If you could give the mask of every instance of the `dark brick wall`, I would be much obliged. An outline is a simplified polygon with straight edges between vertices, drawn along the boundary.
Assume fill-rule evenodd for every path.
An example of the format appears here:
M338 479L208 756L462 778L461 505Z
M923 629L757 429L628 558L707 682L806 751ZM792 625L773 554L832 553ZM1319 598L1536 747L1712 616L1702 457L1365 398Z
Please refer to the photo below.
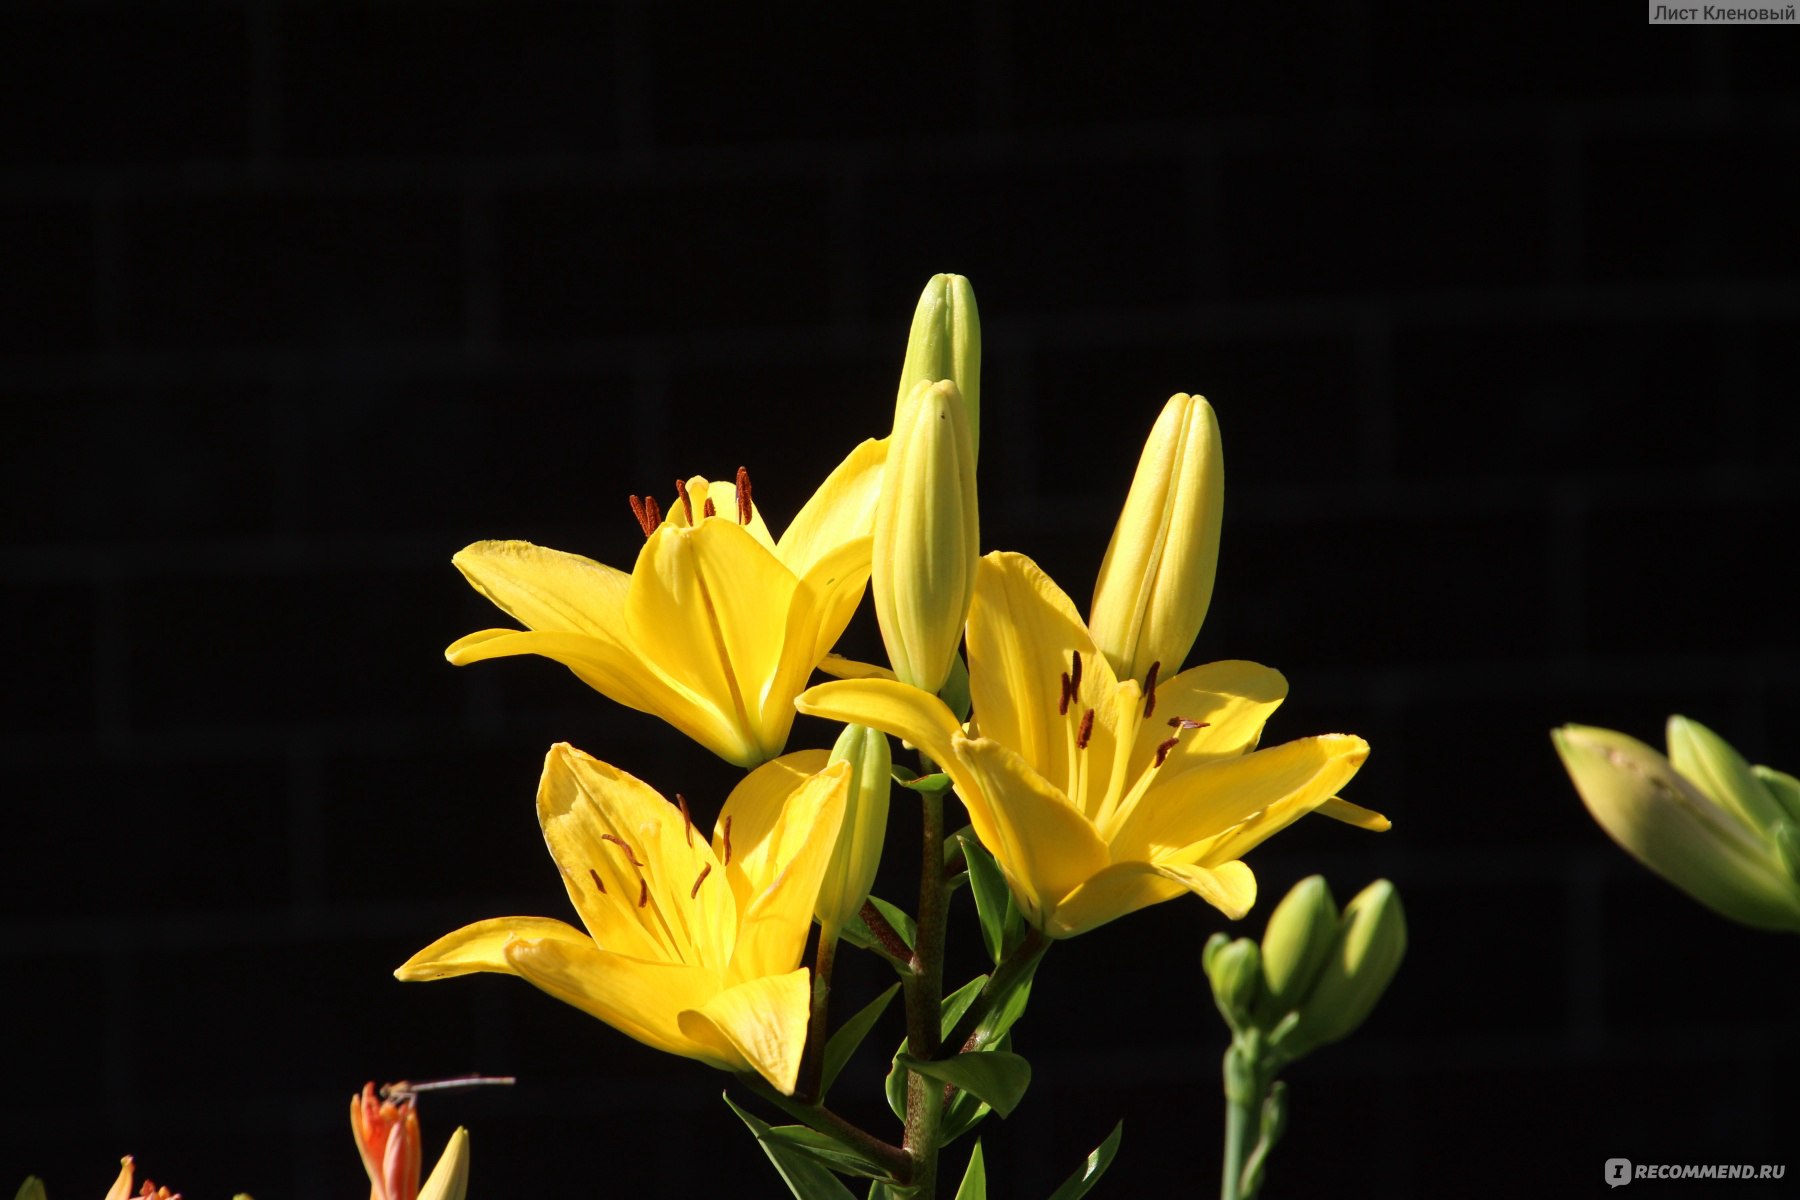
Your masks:
M1800 643L1784 567L1795 551L1796 95L1787 43L1774 29L1645 28L1623 13L1351 4L1105 16L1091 5L927 5L858 17L841 6L69 1L0 11L0 402L4 407L0 597L11 631L0 777L9 812L0 937L7 958L0 1180L44 1173L56 1197L101 1191L120 1152L191 1196L326 1197L359 1188L342 1102L364 1079L514 1071L517 1090L425 1105L431 1151L458 1121L474 1127L475 1195L631 1194L778 1193L757 1149L715 1097L722 1078L648 1051L509 979L399 987L391 967L454 923L504 912L565 912L530 809L543 749L564 738L688 796L722 797L734 774L539 660L449 669L441 647L494 618L447 564L467 540L512 535L625 563L638 539L623 496L747 463L772 516L791 514L829 460L886 424L907 315L928 273L956 269L976 281L986 321L984 543L1031 552L1083 602L1143 432L1169 392L1204 391L1220 411L1232 480L1218 590L1197 654L1268 661L1294 685L1270 736L1351 729L1376 746L1351 795L1395 817L1387 836L1302 824L1253 857L1267 897L1322 869L1343 898L1380 873L1400 881L1413 921L1413 956L1367 1030L1293 1071L1294 1119L1269 1194L1562 1195L1594 1184L1603 1160L1791 1162L1800 973L1791 941L1718 923L1618 854L1580 810L1544 735L1570 719L1656 737L1669 711L1698 716L1758 758L1800 767ZM1038 1068L1026 1109L984 1131L999 1195L1042 1195L1122 1115L1128 1129L1108 1195L1206 1195L1216 1178L1221 1037L1196 965L1215 913L1173 903L1057 949L1020 1042ZM892 892L917 835L896 823Z

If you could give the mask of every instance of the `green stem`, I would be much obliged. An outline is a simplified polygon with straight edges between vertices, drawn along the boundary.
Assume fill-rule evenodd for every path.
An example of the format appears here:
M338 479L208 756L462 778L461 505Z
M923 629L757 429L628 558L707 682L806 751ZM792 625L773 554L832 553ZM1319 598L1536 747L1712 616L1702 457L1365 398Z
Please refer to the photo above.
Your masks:
M1256 1124L1250 1104L1227 1100L1224 1158L1221 1187L1221 1200L1247 1200L1240 1191L1243 1169L1248 1156L1249 1141Z
M1246 1188L1245 1169L1261 1131L1261 1108L1269 1086L1270 1075L1263 1061L1263 1048L1259 1032L1252 1030L1246 1035L1235 1034L1224 1057L1223 1078L1227 1110L1220 1200L1251 1200L1256 1188Z
M854 1148L864 1156L883 1167L896 1180L904 1184L912 1177L915 1162L906 1151L880 1139L820 1105L805 1103L777 1091L759 1076L745 1072L735 1077L749 1090L793 1116L807 1126Z
M942 976L947 904L943 858L943 802L940 794L920 793L923 838L919 900L911 977L904 981L909 1053L924 1060L936 1057L941 1047ZM919 1200L932 1200L936 1195L939 1123L944 1093L943 1084L915 1072L908 1074L904 1148L912 1160L912 1195Z
M820 928L812 977L812 990L807 1037L799 1071L795 1096L806 1103L816 1103L820 1098L824 1052L826 1047L831 980L838 938L836 928Z

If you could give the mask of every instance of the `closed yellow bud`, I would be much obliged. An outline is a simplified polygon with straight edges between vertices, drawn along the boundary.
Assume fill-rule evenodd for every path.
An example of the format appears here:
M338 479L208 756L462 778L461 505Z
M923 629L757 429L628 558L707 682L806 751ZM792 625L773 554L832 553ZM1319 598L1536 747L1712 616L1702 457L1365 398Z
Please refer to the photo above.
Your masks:
M968 415L953 381L917 385L898 410L874 522L871 581L878 622L889 660L899 680L935 694L948 678L972 600L979 538L974 455Z
M847 725L835 744L828 763L847 761L852 765L852 776L846 798L846 808L832 857L823 878L814 913L827 937L833 936L862 906L872 886L883 849L891 788L891 752L886 734L860 725Z
M1167 402L1143 449L1131 487L1099 570L1089 624L1092 636L1120 679L1144 680L1152 665L1157 663L1164 678L1175 674L1191 649L1209 607L1217 565L1223 501L1222 450L1216 416L1205 398L1178 393Z
M897 407L904 405L919 384L948 380L956 384L967 410L972 457L979 458L981 343L979 317L973 290L965 276L939 273L924 288L914 314L896 400Z

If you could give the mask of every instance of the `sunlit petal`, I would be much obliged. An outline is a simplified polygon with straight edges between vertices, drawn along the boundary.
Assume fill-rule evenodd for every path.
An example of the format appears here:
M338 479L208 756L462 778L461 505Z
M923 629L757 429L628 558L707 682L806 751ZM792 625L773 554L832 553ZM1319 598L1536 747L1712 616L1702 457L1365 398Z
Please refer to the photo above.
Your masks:
M749 904L740 911L737 943L725 978L731 983L779 973L795 964L802 954L823 878L834 848L844 813L851 770L849 763L837 763L811 776L794 789L761 842L766 852L726 864L727 874L743 871L748 881ZM725 818L736 811L730 799L722 812L716 849L721 847Z
M618 628L629 580L625 573L583 557L514 540L476 542L454 556L452 561L471 586L529 629L548 632L565 631L601 635Z
M1117 863L1102 870L1065 898L1052 917L1051 933L1060 937L1074 936L1129 913L1189 891L1195 893L1234 920L1244 915L1255 901L1255 880L1243 863L1225 863L1215 868L1138 861Z
M404 981L434 980L482 972L517 974L504 954L505 946L517 937L549 942L559 940L575 944L591 944L591 939L582 931L561 921L543 917L500 917L472 923L440 938L415 954L394 972L397 979Z
M514 972L548 994L599 1019L655 1049L716 1063L681 1032L677 1018L680 1010L701 1005L718 989L717 975L703 968L633 958L596 948L591 941L537 940L517 939L508 944L504 953ZM737 1064L721 1063L730 1070Z
M835 468L796 515L777 543L778 556L796 576L806 576L820 560L842 545L871 535L875 509L879 495L888 445L887 439L863 441Z
M680 1013L680 1027L695 1042L720 1039L782 1094L793 1093L806 1040L810 993L810 973L805 967L784 974L754 979L718 993L699 1009Z

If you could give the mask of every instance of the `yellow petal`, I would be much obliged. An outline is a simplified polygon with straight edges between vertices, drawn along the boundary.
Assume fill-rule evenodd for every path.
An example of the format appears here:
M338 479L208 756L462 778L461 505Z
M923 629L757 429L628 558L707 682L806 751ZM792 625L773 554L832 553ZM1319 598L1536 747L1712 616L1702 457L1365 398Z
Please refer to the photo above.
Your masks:
M645 544L635 565L626 604L626 624L631 642L642 657L718 709L758 745L756 753L739 765L750 765L773 756L781 747L761 741L760 718L766 690L775 674L797 579L740 527L714 519L691 531L664 524ZM785 712L771 715L791 724L791 716Z
M562 921L539 917L501 917L478 921L447 934L416 953L394 972L395 977L403 981L427 981L483 972L516 974L504 954L505 944L518 937L539 940L559 940L591 945L591 940L586 934Z
M805 967L784 974L753 979L719 993L698 1009L680 1013L680 1026L686 1036L695 1043L712 1043L720 1039L782 1094L793 1094L807 1031L810 995L810 973Z
M718 977L706 969L637 959L598 949L584 937L579 943L554 939L510 941L504 952L513 972L552 996L603 1021L640 1042L666 1052L717 1063L715 1059L681 1032L676 1014L702 1005L718 990ZM718 1064L734 1070L737 1063Z
M820 560L845 544L872 534L875 508L879 498L888 445L887 438L862 442L832 471L787 527L777 544L777 556L796 576L805 577Z
M1324 801L1315 811L1321 815L1373 832L1385 832L1391 828L1391 822L1384 815L1343 800L1339 797L1333 796Z
M818 664L818 671L837 679L863 679L874 678L892 680L897 678L891 669L875 664L866 663L831 653L824 656Z
M1193 892L1232 919L1241 918L1255 902L1255 879L1247 867L1236 861L1209 868L1173 863L1122 862L1106 868L1068 896L1056 911L1049 932L1058 937L1074 936L1144 907L1167 900L1186 891Z
M753 896L779 873L778 863L791 856L792 846L783 846L783 836L793 832L784 821L788 802L796 791L827 764L828 754L824 749L810 749L782 755L754 769L735 786L720 811L709 846L716 860L723 859L725 817L731 816L732 859L721 880L736 898L738 912L746 911Z
M983 734L1016 750L1046 778L1063 787L1069 776L1069 741L1065 716L1059 713L1062 674L1071 670L1073 653L1079 652L1084 660L1083 697L1096 696L1084 676L1098 658L1086 628L1068 597L1033 561L1021 554L994 552L980 560L967 633L971 700Z
M493 629L469 635L450 646L445 656L456 665L521 654L539 654L565 665L589 686L618 703L659 717L730 762L748 765L761 760L758 742L737 720L735 712L669 677L608 636L567 633L540 633Z
M1143 724L1133 756L1133 773L1141 772L1154 757L1156 743L1179 731L1179 741L1168 757L1179 765L1238 756L1256 747L1265 723L1286 697L1287 682L1280 672L1253 662L1230 659L1198 666L1157 684L1152 719ZM1179 717L1206 723L1206 728L1176 731L1168 722Z
M453 563L477 591L530 629L601 634L619 628L629 578L625 573L583 557L540 547L524 541L487 541L471 544L452 558Z
M806 667L799 682L802 687L806 677L828 654L851 620L864 592L870 573L870 539L860 538L845 543L814 561L802 578L802 587L811 594L806 624L798 624L790 619L789 635Z
M1183 766L1165 762L1135 804L1121 811L1123 818L1111 839L1115 859L1146 860L1176 856L1190 862L1201 860L1183 849L1234 830L1254 815L1264 814L1259 828L1285 816L1247 844L1235 841L1207 853L1208 862L1238 858L1243 851L1323 802L1353 776L1369 752L1363 739L1347 735L1325 735L1293 741L1244 756Z
M738 525L737 488L732 481L709 481L701 476L694 476L686 481L683 489L691 501L693 520L688 520L688 507L681 502L680 492L665 514L664 524L677 528L692 528L715 520ZM764 548L774 552L776 544L768 530L760 512L752 501L750 522L739 526ZM705 517L705 504L710 498L715 508L715 517Z
M802 693L795 701L798 711L848 724L862 724L894 735L913 745L948 773L967 804L982 804L978 782L956 758L951 739L961 733L961 725L947 706L936 697L893 679L865 678L825 682Z
M1065 897L1109 864L1108 852L1089 822L1066 798L1011 749L989 738L969 739L956 737L957 756L975 778L984 803L965 801L977 836L996 858L1027 915L1035 924L1045 921Z
M790 972L801 960L823 877L835 847L844 814L851 771L849 763L837 763L806 779L786 800L763 842L767 854L732 860L726 871L744 871L749 884L750 903L741 910L735 947L726 976L727 983ZM730 799L721 814L721 838L724 818L736 812Z
M598 947L621 954L723 970L731 952L731 938L720 934L736 925L736 907L728 887L695 883L718 866L704 832L692 828L677 808L640 780L567 744L557 744L548 752L537 796L538 814L547 845L561 872L568 893Z

